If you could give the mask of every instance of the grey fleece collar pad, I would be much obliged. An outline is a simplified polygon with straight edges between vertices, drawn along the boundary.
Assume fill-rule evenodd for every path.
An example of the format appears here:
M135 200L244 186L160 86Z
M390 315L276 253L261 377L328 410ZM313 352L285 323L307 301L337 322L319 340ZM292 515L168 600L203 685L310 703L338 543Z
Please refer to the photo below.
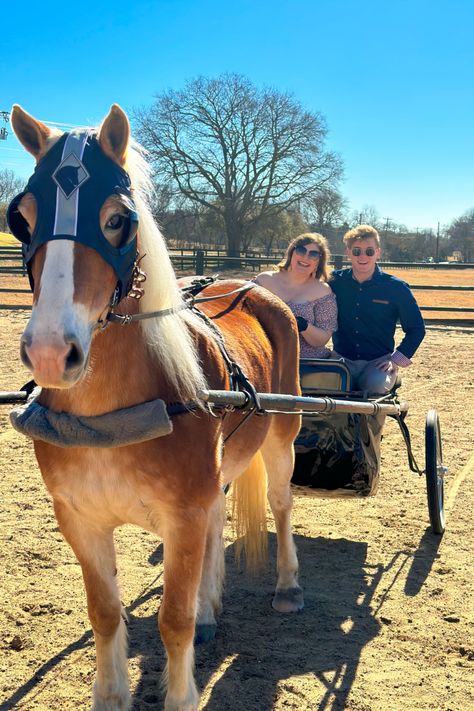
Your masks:
M167 413L165 401L159 399L97 416L78 416L67 413L57 413L42 406L36 401L42 389L38 387L33 390L26 404L14 408L10 414L11 424L17 431L35 440L41 440L59 447L83 447L104 448L119 447L146 441L170 434L174 428Z

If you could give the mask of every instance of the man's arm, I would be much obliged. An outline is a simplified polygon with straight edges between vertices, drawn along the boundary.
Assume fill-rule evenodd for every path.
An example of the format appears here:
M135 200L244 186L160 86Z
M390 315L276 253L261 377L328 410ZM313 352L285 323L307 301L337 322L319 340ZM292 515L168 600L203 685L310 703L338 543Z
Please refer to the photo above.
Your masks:
M401 342L394 353L392 360L398 365L404 366L409 364L409 362L421 343L425 335L426 331L422 315L419 307L413 294L407 285L403 284L403 290L401 291L399 305L399 315L400 323L405 335Z

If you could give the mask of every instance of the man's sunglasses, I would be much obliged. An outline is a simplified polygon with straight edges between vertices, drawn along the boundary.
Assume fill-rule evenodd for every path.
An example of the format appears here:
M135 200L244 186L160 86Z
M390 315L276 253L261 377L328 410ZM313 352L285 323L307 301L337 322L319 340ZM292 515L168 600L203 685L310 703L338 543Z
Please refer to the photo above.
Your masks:
M365 255L370 257L375 255L375 251L376 251L373 247L369 247L364 250L358 247L353 247L351 250L352 255L356 257L365 254Z
M312 249L314 250L308 250L304 245L299 245L295 247L294 252L299 256L303 257L307 257L312 260L318 260L321 256L321 252L318 250Z

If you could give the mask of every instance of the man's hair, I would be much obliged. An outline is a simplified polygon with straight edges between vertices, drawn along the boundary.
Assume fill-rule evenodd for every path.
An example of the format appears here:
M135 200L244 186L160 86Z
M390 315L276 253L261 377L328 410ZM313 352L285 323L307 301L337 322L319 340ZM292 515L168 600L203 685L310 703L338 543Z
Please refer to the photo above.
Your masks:
M379 235L377 231L372 225L363 224L346 232L343 238L343 242L347 248L350 248L355 241L360 240L373 238L377 246L380 247L380 239Z
M301 245L305 246L312 243L316 244L319 248L321 252L321 256L317 263L317 267L314 274L314 279L327 282L329 275L329 270L330 252L327 241L320 233L311 233L307 232L300 235L293 239L289 244L282 260L277 267L278 271L287 271L290 265L294 250L297 246Z

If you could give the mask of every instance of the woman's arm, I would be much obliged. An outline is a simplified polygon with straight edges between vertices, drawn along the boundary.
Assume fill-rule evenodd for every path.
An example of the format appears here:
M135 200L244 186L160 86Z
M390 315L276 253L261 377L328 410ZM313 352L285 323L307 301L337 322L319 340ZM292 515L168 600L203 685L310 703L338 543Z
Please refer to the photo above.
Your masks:
M306 341L310 345L316 347L325 346L330 339L333 331L326 330L319 328L314 325L307 322L307 326L305 330L300 332L302 336Z
M313 309L314 319L314 323L308 322L307 328L300 331L301 335L311 346L318 347L326 345L333 333L337 328L337 307L335 295L331 292L326 296L316 300Z

